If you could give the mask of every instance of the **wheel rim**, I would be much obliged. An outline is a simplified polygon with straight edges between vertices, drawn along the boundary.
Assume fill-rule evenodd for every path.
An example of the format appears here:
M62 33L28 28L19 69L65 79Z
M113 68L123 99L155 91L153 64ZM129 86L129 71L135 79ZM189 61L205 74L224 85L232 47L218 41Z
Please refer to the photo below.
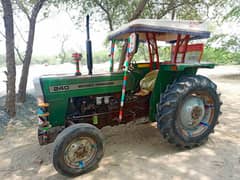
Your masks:
M212 96L207 92L200 91L189 94L186 98L185 97L183 103L180 108L180 120L179 122L180 130L183 134L184 135L188 137L196 137L204 133L211 126L215 109L214 108L214 102Z
M72 168L75 168L82 169L88 166L91 161L95 158L97 151L97 145L95 141L91 138L87 137L81 137L74 140L65 148L64 155L64 160L67 165Z

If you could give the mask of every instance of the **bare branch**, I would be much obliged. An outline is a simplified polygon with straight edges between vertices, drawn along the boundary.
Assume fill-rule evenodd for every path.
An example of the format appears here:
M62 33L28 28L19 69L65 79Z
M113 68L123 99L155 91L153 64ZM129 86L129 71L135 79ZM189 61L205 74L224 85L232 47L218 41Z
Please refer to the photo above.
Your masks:
M138 18L141 14L144 9L144 8L148 1L149 3L149 0L141 0L138 5L136 9L134 14L133 15L130 19L129 21L131 21Z
M45 2L46 1L48 0L38 0L34 6L32 10L31 19L36 19L37 16L42 7Z
M4 38L5 40L6 38L6 37L4 33L0 31L0 33Z
M170 12L171 11L175 9L184 5L186 3L183 2L178 4L177 3L174 7L174 5L169 7L168 6L166 10L162 12L157 15L157 18L160 19Z
M74 26L75 23L72 18L70 13L69 12L69 11L64 12L66 13Z
M19 50L15 45L14 48L18 56L18 57L22 63L24 61L22 56ZM0 33L6 40L6 36L4 35L5 34L0 31Z
M109 27L110 31L113 31L113 25L111 16L108 9L107 9L101 4L102 3L97 0L94 0L95 3L106 13L109 24Z
M26 7L24 7L24 5L18 0L16 0L16 2L19 8L23 11L26 16L27 16L28 20L30 20L30 17L29 12L28 12Z
M8 72L7 71L3 71L6 76L8 76Z
M18 56L19 60L23 63L24 61L22 56L18 48L15 46L14 48Z
M27 42L24 37L22 33L21 32L21 31L15 21L14 24L22 40L26 43L27 43Z

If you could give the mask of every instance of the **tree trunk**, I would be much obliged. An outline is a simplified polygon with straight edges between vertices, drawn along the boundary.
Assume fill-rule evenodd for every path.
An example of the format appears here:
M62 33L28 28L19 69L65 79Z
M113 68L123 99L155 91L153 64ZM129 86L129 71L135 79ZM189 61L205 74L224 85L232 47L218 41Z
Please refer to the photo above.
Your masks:
M6 109L10 117L14 117L16 113L15 102L15 85L16 73L15 58L14 49L15 45L14 40L14 31L13 18L12 5L10 0L1 0L2 5L4 14L5 35L6 37L6 58L7 74L6 72L7 78L7 92L6 101L5 103Z
M22 70L21 77L19 85L18 94L18 101L20 102L24 102L26 98L26 89L28 77L29 70L29 66L31 61L32 56L33 46L35 30L35 21L31 19L30 21L30 25L28 38L27 47L24 58Z
M33 49L34 39L36 23L37 16L43 5L46 0L39 0L34 6L32 12L32 14L29 20L29 29L27 45L25 55L23 64L21 77L19 85L18 94L18 101L20 102L24 102L26 99L26 91L28 76L30 63L31 61Z

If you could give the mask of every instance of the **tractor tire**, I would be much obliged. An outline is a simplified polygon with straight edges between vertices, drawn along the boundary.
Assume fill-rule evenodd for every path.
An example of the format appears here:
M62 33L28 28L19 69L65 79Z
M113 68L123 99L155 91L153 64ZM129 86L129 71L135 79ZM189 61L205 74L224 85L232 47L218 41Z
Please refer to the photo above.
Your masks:
M65 176L75 177L90 171L96 168L99 162L103 156L103 138L100 130L94 126L86 123L79 124L75 124L63 130L57 137L55 141L54 149L53 154L53 164L56 170L61 174Z
M220 100L219 94L217 94L217 87L212 81L207 78L203 76L197 75L190 76L183 76L176 80L170 85L166 88L165 92L161 95L157 110L157 114L156 118L158 127L160 131L163 136L169 143L174 144L178 147L183 148L192 148L200 145L207 141L208 137L210 133L214 132L214 128L217 123L218 125L218 118L220 113L220 107L222 103Z

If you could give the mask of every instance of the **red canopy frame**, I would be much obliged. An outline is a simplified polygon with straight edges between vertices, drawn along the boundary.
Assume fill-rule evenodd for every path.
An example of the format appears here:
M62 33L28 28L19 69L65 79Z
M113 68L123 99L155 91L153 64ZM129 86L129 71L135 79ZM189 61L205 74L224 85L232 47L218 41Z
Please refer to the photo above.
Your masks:
M156 37L156 33L148 33L147 31L146 36L148 47L150 62L150 70L153 70L153 66L154 60L155 54L156 56L156 65L158 70L160 66L159 57L157 42Z
M159 54L156 37L156 33L146 32L146 36L148 47L150 62L150 70L153 70L153 65L155 57L156 57L156 66L158 70L160 66ZM173 54L173 58L171 59L171 63L176 64L177 62L177 56L179 53L183 54L181 58L181 63L184 63L187 50L188 50L188 44L190 39L190 35L186 34L188 35L182 36L184 35L178 34L177 37L176 44L174 48ZM173 45L172 48L173 50ZM181 37L183 36L183 38Z
M173 52L173 57L172 61L175 65L177 62L177 57L178 53L182 53L183 54L181 59L181 63L184 63L187 50L188 44L190 37L190 35L185 35L185 37L181 38L183 36L180 34L178 34L176 43L175 50ZM180 52L180 48L181 46L181 50ZM173 50L173 47L172 48Z

